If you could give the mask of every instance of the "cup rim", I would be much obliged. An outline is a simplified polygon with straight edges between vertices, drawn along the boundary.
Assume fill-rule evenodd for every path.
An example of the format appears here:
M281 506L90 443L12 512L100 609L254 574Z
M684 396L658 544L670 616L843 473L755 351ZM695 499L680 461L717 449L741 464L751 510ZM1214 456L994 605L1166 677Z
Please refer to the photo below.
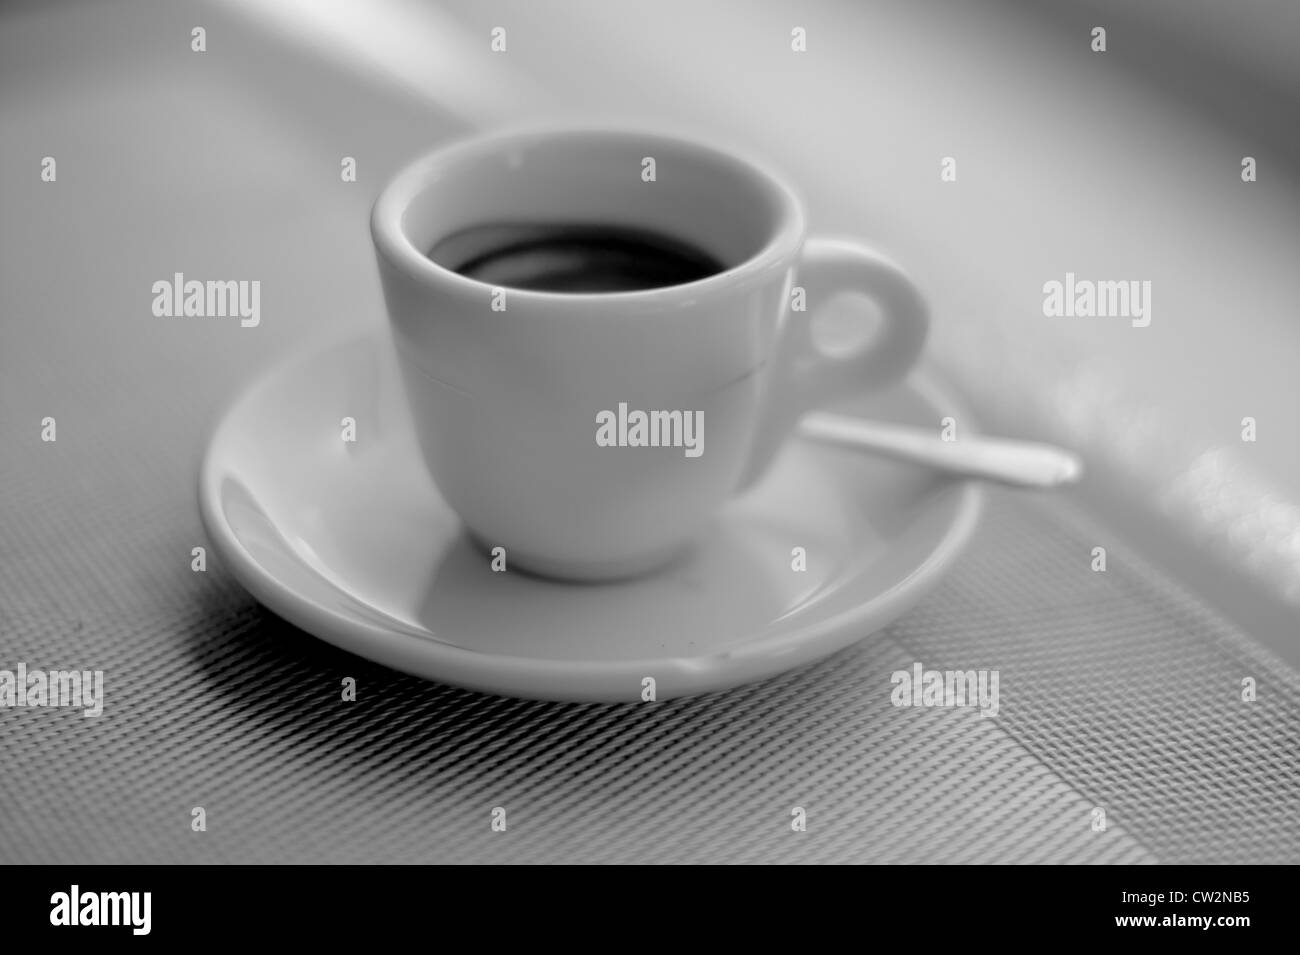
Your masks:
M406 164L385 184L373 205L370 217L371 236L378 251L388 262L420 282L480 295L503 286L514 303L534 302L582 307L619 303L627 305L661 304L668 298L693 297L734 288L785 266L801 245L805 232L804 204L783 177L763 163L729 149L710 144L691 134L616 126L542 126L511 129L496 133L473 135L443 145ZM432 176L442 164L472 157L477 153L496 154L515 144L580 137L662 143L693 150L740 168L775 196L779 219L759 249L742 261L705 277L680 284L627 291L587 293L554 291L495 285L463 275L436 262L411 242L402 222L407 208L433 181Z

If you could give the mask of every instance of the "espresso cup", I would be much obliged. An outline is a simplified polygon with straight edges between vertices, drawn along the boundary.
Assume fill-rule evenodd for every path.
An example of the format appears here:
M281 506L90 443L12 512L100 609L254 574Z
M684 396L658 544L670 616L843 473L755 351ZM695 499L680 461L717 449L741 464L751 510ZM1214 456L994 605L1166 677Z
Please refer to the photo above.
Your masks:
M900 268L861 245L841 239L806 237L804 206L781 179L747 159L691 139L629 131L550 130L508 133L457 143L413 162L385 187L373 207L371 226L397 358L423 456L437 489L481 546L514 568L581 581L629 577L664 565L689 546L721 504L759 479L801 415L819 406L897 381L915 363L929 324L925 300ZM722 264L718 272L682 284L606 293L540 291L491 285L434 262L428 254L442 239L465 230L501 222L646 230L689 243ZM879 329L866 345L848 354L821 352L809 325L819 306L845 292L864 294L880 309Z

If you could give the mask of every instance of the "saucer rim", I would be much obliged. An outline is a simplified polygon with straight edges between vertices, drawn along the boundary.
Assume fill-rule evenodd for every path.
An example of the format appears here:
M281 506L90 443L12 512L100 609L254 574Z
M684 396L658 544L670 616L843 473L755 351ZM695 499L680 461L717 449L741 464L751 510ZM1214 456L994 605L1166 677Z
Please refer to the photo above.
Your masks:
M358 619L307 598L272 575L248 552L226 520L220 506L223 450L242 411L283 377L340 349L392 347L386 328L336 336L307 351L271 363L225 405L210 432L200 464L197 489L200 518L207 535L233 576L266 610L316 638L365 659L420 678L499 696L563 702L633 702L637 697L609 692L601 687L628 680L645 673L673 676L671 694L660 692L657 699L682 698L729 689L819 661L877 633L923 599L934 588L970 542L985 508L986 492L980 481L954 477L960 493L952 520L927 556L892 587L834 615L760 639L740 640L724 648L696 656L586 660L557 660L478 650L448 642L425 627L416 632L394 617L391 628ZM974 434L979 427L963 404L952 398L927 367L920 367L893 386L914 391L929 405L960 416Z

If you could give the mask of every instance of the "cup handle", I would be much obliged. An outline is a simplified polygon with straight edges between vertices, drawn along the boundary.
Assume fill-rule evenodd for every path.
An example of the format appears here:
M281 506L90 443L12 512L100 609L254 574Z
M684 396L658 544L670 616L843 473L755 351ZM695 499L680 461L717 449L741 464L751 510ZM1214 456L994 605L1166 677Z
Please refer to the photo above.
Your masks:
M892 384L903 377L915 363L924 345L929 325L928 307L922 294L898 266L859 244L840 239L814 238L805 242L796 272L796 283L805 288L811 309L797 313L787 310L776 352L763 413L738 490L748 487L764 473L786 436L806 413L833 401ZM817 305L842 292L859 292L875 300L881 312L881 327L864 347L845 356L825 355L812 338L812 320Z

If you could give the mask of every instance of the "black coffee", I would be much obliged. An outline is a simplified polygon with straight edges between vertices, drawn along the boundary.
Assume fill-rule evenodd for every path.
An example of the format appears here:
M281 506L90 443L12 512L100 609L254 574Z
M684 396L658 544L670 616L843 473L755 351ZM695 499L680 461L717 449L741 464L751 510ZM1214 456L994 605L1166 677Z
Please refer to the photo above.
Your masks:
M634 291L677 285L701 279L725 270L725 266L710 254L673 237L645 229L618 226L567 224L482 225L457 232L437 243L427 254L433 261L460 274L499 287L570 293L601 293Z

